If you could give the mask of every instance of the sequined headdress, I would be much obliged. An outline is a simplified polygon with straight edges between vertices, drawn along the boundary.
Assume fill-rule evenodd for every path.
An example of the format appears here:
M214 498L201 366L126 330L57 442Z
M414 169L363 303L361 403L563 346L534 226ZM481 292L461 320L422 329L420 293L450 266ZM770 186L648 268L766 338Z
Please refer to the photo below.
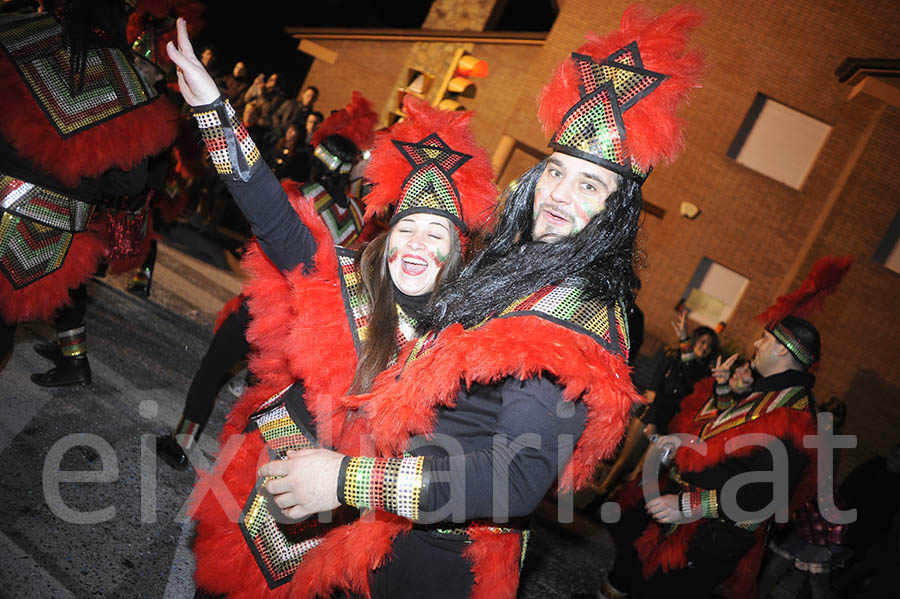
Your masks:
M322 140L331 135L340 135L350 140L361 151L368 149L372 146L374 139L374 130L378 117L372 108L372 105L360 92L354 91L351 98L351 102L344 108L333 113L326 118L312 136L310 142L314 149L314 156L324 164L330 171L345 174L349 173L353 166L353 162L344 162L322 145Z
M698 84L702 63L699 53L685 50L687 34L702 22L702 15L695 9L679 6L656 18L640 6L634 5L625 10L618 30L601 37L588 33L585 44L559 65L539 96L539 118L546 133L554 132L548 145L554 150L587 160L642 183L655 164L662 158L673 160L683 144L681 124L676 114L678 107Z
M471 229L483 226L489 219L498 194L493 181L493 172L487 153L475 143L469 127L471 113L439 110L419 99L407 96L404 100L406 119L384 132L378 134L366 176L375 185L367 197L367 218L396 204L391 226L406 214L421 212L432 213L447 217L465 234Z
M821 309L825 298L835 292L853 261L853 256L839 258L825 255L816 262L798 289L777 299L775 303L756 317L775 338L801 363L808 368L812 366L819 360L820 344L817 329L804 318Z

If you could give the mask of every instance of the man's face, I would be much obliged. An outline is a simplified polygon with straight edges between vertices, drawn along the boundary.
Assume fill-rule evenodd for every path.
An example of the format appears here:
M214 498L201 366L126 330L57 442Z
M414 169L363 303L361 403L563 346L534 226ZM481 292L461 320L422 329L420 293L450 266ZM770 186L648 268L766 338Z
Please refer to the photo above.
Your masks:
M237 62L234 67L233 72L234 77L238 78L246 76L247 72L245 64L242 62Z
M290 124L286 130L285 134L285 138L287 142L292 143L296 141L299 135L298 129L295 124Z
M315 91L311 88L307 88L302 92L301 97L301 101L304 106L310 106L315 100Z
M312 135L318 127L320 123L318 116L314 114L309 114L306 120L306 130L308 135Z
M767 376L776 372L779 363L784 352L781 350L785 347L768 331L764 331L762 336L754 343L756 350L751 362L752 367L763 376Z
M266 88L270 89L275 87L278 81L278 76L275 72L267 78L265 85Z
M603 210L607 199L618 187L618 176L613 172L586 160L558 152L553 152L537 184L534 194L532 239L552 243L564 237L576 234L581 231L594 216Z
M201 57L201 61L204 66L208 66L212 61L214 57L214 52L208 48L202 51Z

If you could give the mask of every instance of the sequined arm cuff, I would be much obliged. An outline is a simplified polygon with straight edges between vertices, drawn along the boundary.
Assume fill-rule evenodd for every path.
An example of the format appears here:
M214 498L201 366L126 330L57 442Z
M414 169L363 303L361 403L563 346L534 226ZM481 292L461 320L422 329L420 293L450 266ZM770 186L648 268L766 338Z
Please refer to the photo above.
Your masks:
M692 347L691 342L689 338L685 339L679 339L679 349L682 356L682 360L687 361L690 359L693 359L694 355L692 351ZM686 360L685 356L690 356Z
M706 518L718 518L718 503L716 490L696 489L680 493L680 509L683 515L688 518L693 518L697 517Z
M236 181L248 181L253 168L261 163L259 151L227 99L223 101L221 97L211 104L193 107L192 111L213 164L220 175L229 175Z
M419 519L419 509L427 482L425 459L421 455L401 458L346 457L342 463L338 488L339 498L344 504L363 509L379 509L393 513L414 521Z

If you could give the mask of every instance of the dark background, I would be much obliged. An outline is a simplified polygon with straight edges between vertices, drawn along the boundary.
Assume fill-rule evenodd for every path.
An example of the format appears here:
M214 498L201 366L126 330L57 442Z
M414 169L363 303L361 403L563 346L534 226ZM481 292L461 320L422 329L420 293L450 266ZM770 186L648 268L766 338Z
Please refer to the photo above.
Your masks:
M284 32L282 27L420 28L430 9L433 0L324 0L303 2L296 0L258 0L239 4L217 0L210 0L206 3L205 28L195 40L195 47L198 51L205 46L211 46L216 52L220 74L227 74L238 60L244 61L252 74L280 72L288 94L297 93L313 59L297 50L298 42ZM548 31L557 15L550 0L508 0L493 29L503 31Z

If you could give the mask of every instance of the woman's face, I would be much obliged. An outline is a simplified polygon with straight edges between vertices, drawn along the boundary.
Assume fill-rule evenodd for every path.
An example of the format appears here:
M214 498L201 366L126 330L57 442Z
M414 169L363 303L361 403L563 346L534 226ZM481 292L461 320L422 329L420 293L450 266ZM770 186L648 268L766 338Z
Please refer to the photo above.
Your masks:
M424 295L433 291L438 274L449 257L452 245L453 226L448 218L428 213L413 213L404 217L393 226L389 234L387 255L388 267L394 285L405 294L412 296Z
M706 334L701 336L694 344L693 351L696 357L701 358L706 358L710 353L712 346L712 339L710 335Z

